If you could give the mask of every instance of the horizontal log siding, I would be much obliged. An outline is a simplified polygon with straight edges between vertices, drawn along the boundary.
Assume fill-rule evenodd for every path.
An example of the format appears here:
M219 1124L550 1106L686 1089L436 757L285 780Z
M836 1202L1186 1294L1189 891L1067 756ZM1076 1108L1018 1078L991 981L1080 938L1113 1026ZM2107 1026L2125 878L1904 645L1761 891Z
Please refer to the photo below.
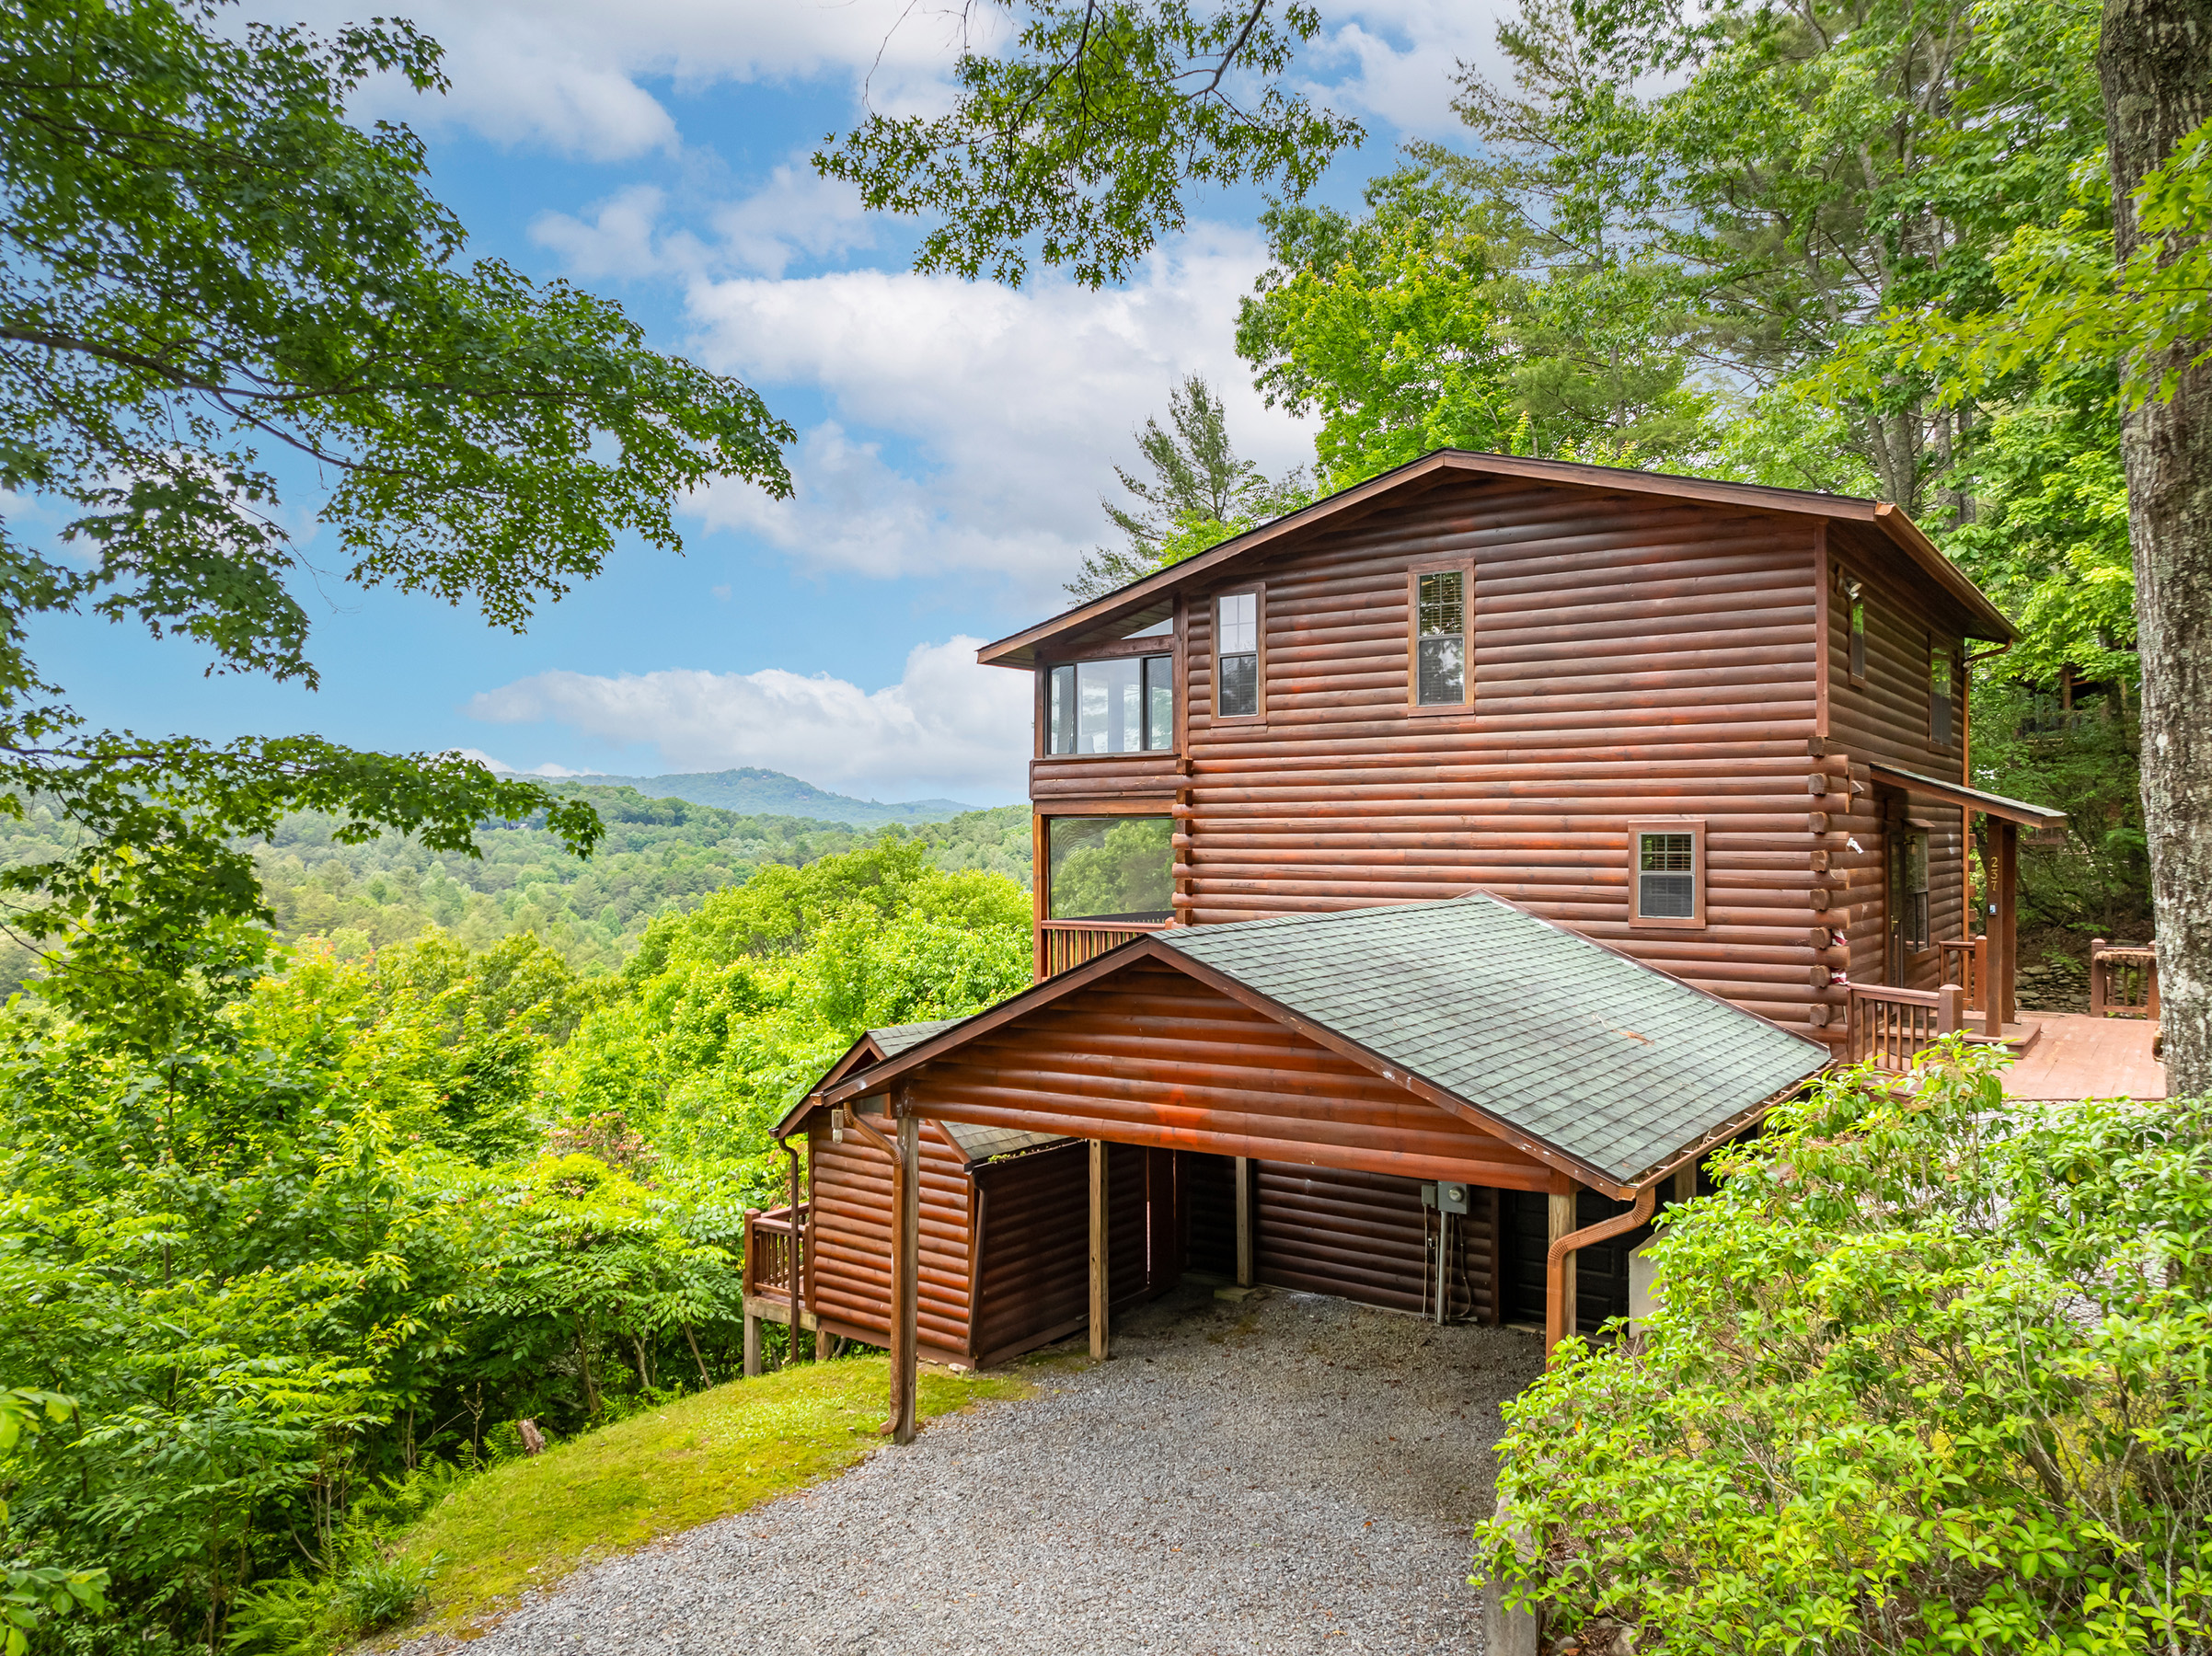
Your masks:
M1964 639L1962 620L1948 599L1932 589L1893 547L1860 537L1838 536L1831 546L1831 563L1862 581L1867 601L1867 675L1862 684L1849 679L1849 606L1839 597L1830 603L1829 737L1847 749L1852 765L1876 759L1941 779L1964 779L1965 714L1963 695L1953 701L1952 742L1940 746L1930 742L1930 640L1960 652L1985 647ZM1828 847L1844 891L1850 978L1873 984L1889 983L1886 837L1889 823L1900 815L1930 824L1930 936L1932 940L1967 936L1965 826L1958 807L1914 799L1884 812L1885 800L1869 789L1857 795L1850 821L1835 820L1829 834L1814 844ZM1941 950L1931 948L1907 958L1899 988L1934 989L1941 981ZM1851 837L1860 840L1861 853L1849 851Z
M1108 1133L1125 1143L1516 1188L1547 1189L1552 1175L1534 1158L1273 1020L1168 967L1129 968L967 1041L911 1076L916 1108L933 1119L1082 1136Z
M974 1176L984 1202L975 1345L980 1363L999 1362L1088 1321L1089 1146L1078 1141L981 1167Z
M1256 1269L1262 1282L1329 1294L1417 1314L1433 1303L1421 1181L1389 1176L1262 1162L1256 1169ZM1497 1192L1478 1190L1478 1213L1455 1218L1454 1257L1447 1271L1450 1316L1496 1321Z
M1189 919L1199 924L1443 897L1480 885L1785 1024L1806 1028L1815 1003L1808 784L1815 717L1815 543L1808 523L1508 481L1444 487L1265 562L1266 717L1262 724L1212 722L1212 594L1186 598L1191 811L1178 853ZM1452 555L1474 558L1470 715L1407 715L1407 565ZM1707 926L1663 930L1630 926L1627 821L1676 814L1707 821Z
M843 1144L835 1144L819 1110L809 1125L811 1263L808 1274L808 1304L817 1316L871 1343L888 1344L890 1336L892 1171L890 1161L852 1133ZM973 1363L969 1321L971 1186L963 1158L941 1129L925 1122L920 1136L922 1169L918 1327L920 1345L953 1362Z

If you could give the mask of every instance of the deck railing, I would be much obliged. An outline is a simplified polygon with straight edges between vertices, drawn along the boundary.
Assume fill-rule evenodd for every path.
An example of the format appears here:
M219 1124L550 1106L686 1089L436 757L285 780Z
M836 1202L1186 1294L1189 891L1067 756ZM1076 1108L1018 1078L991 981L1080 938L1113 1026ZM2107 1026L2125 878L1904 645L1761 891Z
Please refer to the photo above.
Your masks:
M803 1291L804 1236L809 1204L801 1202L795 1229L789 1207L766 1211L746 1211L743 1285L745 1296L788 1301L792 1294L794 1268L801 1273L799 1285Z
M1942 952L1942 982L1962 986L1966 1006L1976 1008L1984 1004L1985 965L1987 951L1987 937L1939 940L1938 947Z
M2090 968L2091 1015L2094 1017L2142 1018L2157 1023L2160 1016L2156 946L2113 945L2100 938L2092 940Z
M1848 990L1846 1058L1852 1064L1872 1062L1878 1067L1901 1074L1909 1069L1914 1056L1943 1036L1960 1030L1965 998L1964 991L1953 983L1933 991L1917 991L1853 983Z
M1037 937L1036 972L1039 981L1065 972L1128 940L1165 929L1161 924L1113 923L1086 920L1042 921Z

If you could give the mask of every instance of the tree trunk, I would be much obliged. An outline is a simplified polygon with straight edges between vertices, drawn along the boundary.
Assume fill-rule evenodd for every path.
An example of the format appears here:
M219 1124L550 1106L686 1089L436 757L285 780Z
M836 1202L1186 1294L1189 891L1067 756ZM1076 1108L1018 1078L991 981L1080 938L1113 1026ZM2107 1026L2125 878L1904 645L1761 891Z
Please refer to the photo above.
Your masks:
M2183 368L2175 397L2124 411L2122 443L2137 582L2136 599L2143 683L2141 776L2150 857L2169 1094L2179 1098L2212 1093L2212 722L2205 714L2212 706L2212 367ZM2131 195L2212 109L2212 0L2105 0L2098 63L2108 124L2117 256L2124 263L2142 243Z

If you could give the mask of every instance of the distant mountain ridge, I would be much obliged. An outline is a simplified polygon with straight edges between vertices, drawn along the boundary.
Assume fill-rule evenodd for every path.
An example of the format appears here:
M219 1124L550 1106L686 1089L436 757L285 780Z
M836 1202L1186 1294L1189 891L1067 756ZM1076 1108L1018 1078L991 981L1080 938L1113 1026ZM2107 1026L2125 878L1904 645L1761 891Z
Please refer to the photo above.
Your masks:
M628 786L651 798L669 798L751 815L781 815L839 822L857 827L937 822L979 808L954 800L939 799L887 803L830 793L794 776L763 768L747 767L707 773L683 773L647 777L598 774L578 775L558 780L598 786Z

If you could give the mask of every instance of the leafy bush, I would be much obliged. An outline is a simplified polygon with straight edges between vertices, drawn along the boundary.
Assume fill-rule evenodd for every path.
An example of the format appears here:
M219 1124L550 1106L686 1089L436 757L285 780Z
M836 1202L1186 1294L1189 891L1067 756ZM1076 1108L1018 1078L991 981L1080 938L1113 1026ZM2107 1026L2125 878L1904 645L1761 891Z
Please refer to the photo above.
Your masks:
M1666 1303L1640 1335L1561 1363L1508 1409L1499 1487L1504 1514L1476 1532L1477 1568L1551 1610L1554 1629L1633 1628L1635 1648L1676 1652L2204 1651L2212 1631L2212 1110L2203 1101L2027 1106L2001 1098L1994 1059L1952 1043L1917 1073L1908 1097L1863 1072L1834 1078L1777 1113L1767 1135L1718 1157L1721 1191L1672 1212L1655 1248Z

